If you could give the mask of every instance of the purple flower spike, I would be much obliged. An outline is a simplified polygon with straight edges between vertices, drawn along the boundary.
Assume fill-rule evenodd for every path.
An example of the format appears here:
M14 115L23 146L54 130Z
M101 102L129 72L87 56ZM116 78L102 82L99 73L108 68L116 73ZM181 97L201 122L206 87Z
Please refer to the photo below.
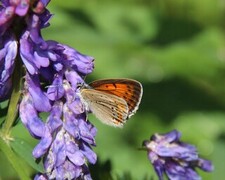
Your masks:
M150 140L145 140L143 143L143 147L148 151L148 157L154 168L159 178L159 180L163 180L163 174L165 173L169 179L178 179L187 180L191 179L198 180L202 178L197 174L195 169L198 167L203 170L209 172L213 170L213 166L210 161L199 158L196 148L192 145L184 143L180 141L181 133L175 130L168 133L160 135L161 134L156 134L151 137Z
M92 151L92 146L95 146L95 138L97 130L87 119L85 110L79 96L79 90L80 84L85 84L84 77L93 71L94 65L94 58L90 56L85 55L70 47L52 40L45 41L41 34L41 30L49 25L49 21L52 16L46 7L50 0L37 0L33 1L27 0L2 0L0 4L0 42L1 46L0 53L0 101L10 98L12 90L12 84L17 82L12 82L14 79L19 80L23 78L24 83L21 87L22 97L19 106L19 113L21 121L33 137L40 140L33 151L34 158L43 158L44 163L45 173L36 175L35 179L39 180L52 179L92 179L88 168L88 163L94 164L97 159L97 155ZM14 69L24 69L18 78L12 78ZM45 119L39 114L45 112Z

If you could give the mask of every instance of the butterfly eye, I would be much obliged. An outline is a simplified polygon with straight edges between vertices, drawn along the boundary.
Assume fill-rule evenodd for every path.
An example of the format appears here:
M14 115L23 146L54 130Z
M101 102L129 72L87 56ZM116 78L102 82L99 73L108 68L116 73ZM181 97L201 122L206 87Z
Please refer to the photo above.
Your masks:
M91 87L90 86L84 82L78 82L77 85L77 89L81 90L79 89L85 89L86 87L86 89Z
M80 83L82 82L78 82L77 84L77 88L80 89L82 89L84 86L84 82Z

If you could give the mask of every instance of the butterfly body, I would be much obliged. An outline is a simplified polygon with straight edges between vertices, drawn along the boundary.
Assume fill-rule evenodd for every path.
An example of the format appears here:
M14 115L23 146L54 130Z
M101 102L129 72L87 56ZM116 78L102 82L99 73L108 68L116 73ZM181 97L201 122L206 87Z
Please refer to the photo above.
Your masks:
M98 80L91 83L87 86L82 87L80 91L80 96L83 103L86 109L91 110L96 117L104 123L109 125L118 127L122 127L126 120L130 118L134 114L138 108L142 95L142 85L137 81L130 79L104 79L102 80Z

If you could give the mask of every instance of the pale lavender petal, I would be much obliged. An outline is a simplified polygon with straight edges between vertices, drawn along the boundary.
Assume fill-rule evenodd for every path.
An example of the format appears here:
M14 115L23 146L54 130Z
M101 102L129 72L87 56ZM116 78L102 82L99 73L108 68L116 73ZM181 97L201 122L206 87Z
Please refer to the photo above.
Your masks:
M56 153L55 155L51 149L49 151L44 158L44 167L47 174L51 174L53 170L54 166L55 168L56 162Z
M158 157L158 155L153 152L149 152L148 155L149 160L150 160L153 165L156 172L158 176L159 180L163 180L164 164L162 160Z
M17 52L17 43L15 39L11 37L9 38L3 42L1 43L4 43L4 48L1 49L0 54L0 83L4 84L10 77L12 75L14 68L15 64L15 60Z
M56 75L54 79L52 84L49 87L47 91L47 95L49 99L53 101L58 100L64 95L64 89L62 84L63 84L62 76L60 75Z
M75 114L77 115L83 113L84 111L83 105L78 97L77 97L70 103L69 101L67 105L70 110Z
M79 124L79 128L80 132L79 130L82 139L89 144L93 144L94 146L95 142L94 137L92 133L90 131L89 127L88 127L86 122L85 121L81 121L80 119Z
M43 67L48 67L50 63L49 60L49 58L42 56L41 55L41 51L39 55L38 53L37 50L35 53L34 51L34 55L33 58L34 56L34 61L35 61L38 68Z
M77 166L81 166L85 163L85 159L83 153L80 151L79 150L76 144L71 142L69 142L68 144L67 142L66 148L67 146L66 150L67 148L66 154L70 161L74 163L73 164Z
M156 134L151 137L151 140L155 140L154 141L159 143L162 142L170 143L174 141L178 141L180 139L181 135L181 133L179 131L175 130L174 130L170 132L165 134Z
M82 152L91 164L95 164L97 160L97 156L96 153L94 153L90 146L88 144L84 143L83 142Z
M64 131L62 130L58 132L56 137L53 143L52 148L53 153L56 155L56 160L55 165L58 166L64 163L64 162L66 158L66 148L65 146Z
M68 82L70 82L72 86L72 88L76 89L78 84L84 84L84 82L82 78L80 77L76 71L67 70L65 73L65 76Z
M61 117L62 115L62 111L63 103L61 102L55 102L53 106L52 107L49 117L47 119L47 124L49 128L51 133L52 133L58 128L62 125Z
M33 156L36 158L38 158L42 156L46 153L52 142L52 137L48 128L46 127L44 132L43 133L43 137L42 137L40 142L38 144L34 149L33 152Z
M34 57L33 56L33 46L31 46L31 45L28 41L30 35L29 31L25 31L20 40L20 54L21 58L27 69L31 75L36 74L38 72L38 68L37 67L33 61Z
M34 178L34 180L48 180L47 176L42 174L37 174Z
M94 62L93 64L94 58L89 56L84 55L70 47L65 45L62 45L65 49L63 53L66 55L67 59L75 71L77 71L84 74L88 74L92 72L94 67Z
M211 161L200 158L199 159L197 163L197 166L201 169L207 172L210 172L214 170L214 167Z
M191 150L185 147L180 146L175 144L170 145L164 144L161 145L157 146L155 150L159 156L170 157L175 157L190 161L193 161L198 159L198 154L195 148L193 152L192 148Z
M31 134L32 135L38 137L42 137L45 129L45 125L44 124L38 116L36 109L34 108L32 100L29 94L25 94L20 104L20 110L19 108L20 113L20 117L23 123L27 128Z
M77 118L75 118L75 116L69 111L67 106L65 104L64 107L64 120L65 118L64 126L65 130L71 134L74 138L76 138L80 137L79 133L78 124Z
M179 180L183 179L181 180L191 180L189 179L197 180L201 180L201 177L192 169L188 167L181 166L178 164L171 161L166 164L166 166L165 170L169 178L170 179Z
M82 172L82 168L80 166L76 166L69 161L66 161L64 164L56 168L56 173L57 171L56 178L57 179L76 179L81 176Z
M40 83L38 77L36 76L29 76L27 73L26 80L26 81L29 92L31 95L33 99L34 105L37 110L43 112L49 112L51 110L51 106L50 102L48 98L43 92L40 87Z

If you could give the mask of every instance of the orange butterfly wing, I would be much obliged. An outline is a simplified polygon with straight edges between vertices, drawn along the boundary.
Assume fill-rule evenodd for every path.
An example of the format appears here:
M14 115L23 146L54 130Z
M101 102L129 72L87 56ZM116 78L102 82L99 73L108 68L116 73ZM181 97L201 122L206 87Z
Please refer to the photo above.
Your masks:
M127 103L129 111L128 118L135 113L138 108L139 105L142 97L142 84L137 81L130 79L104 79L102 80L98 80L91 83L90 84L91 87L96 90L101 91L115 95L125 100Z

